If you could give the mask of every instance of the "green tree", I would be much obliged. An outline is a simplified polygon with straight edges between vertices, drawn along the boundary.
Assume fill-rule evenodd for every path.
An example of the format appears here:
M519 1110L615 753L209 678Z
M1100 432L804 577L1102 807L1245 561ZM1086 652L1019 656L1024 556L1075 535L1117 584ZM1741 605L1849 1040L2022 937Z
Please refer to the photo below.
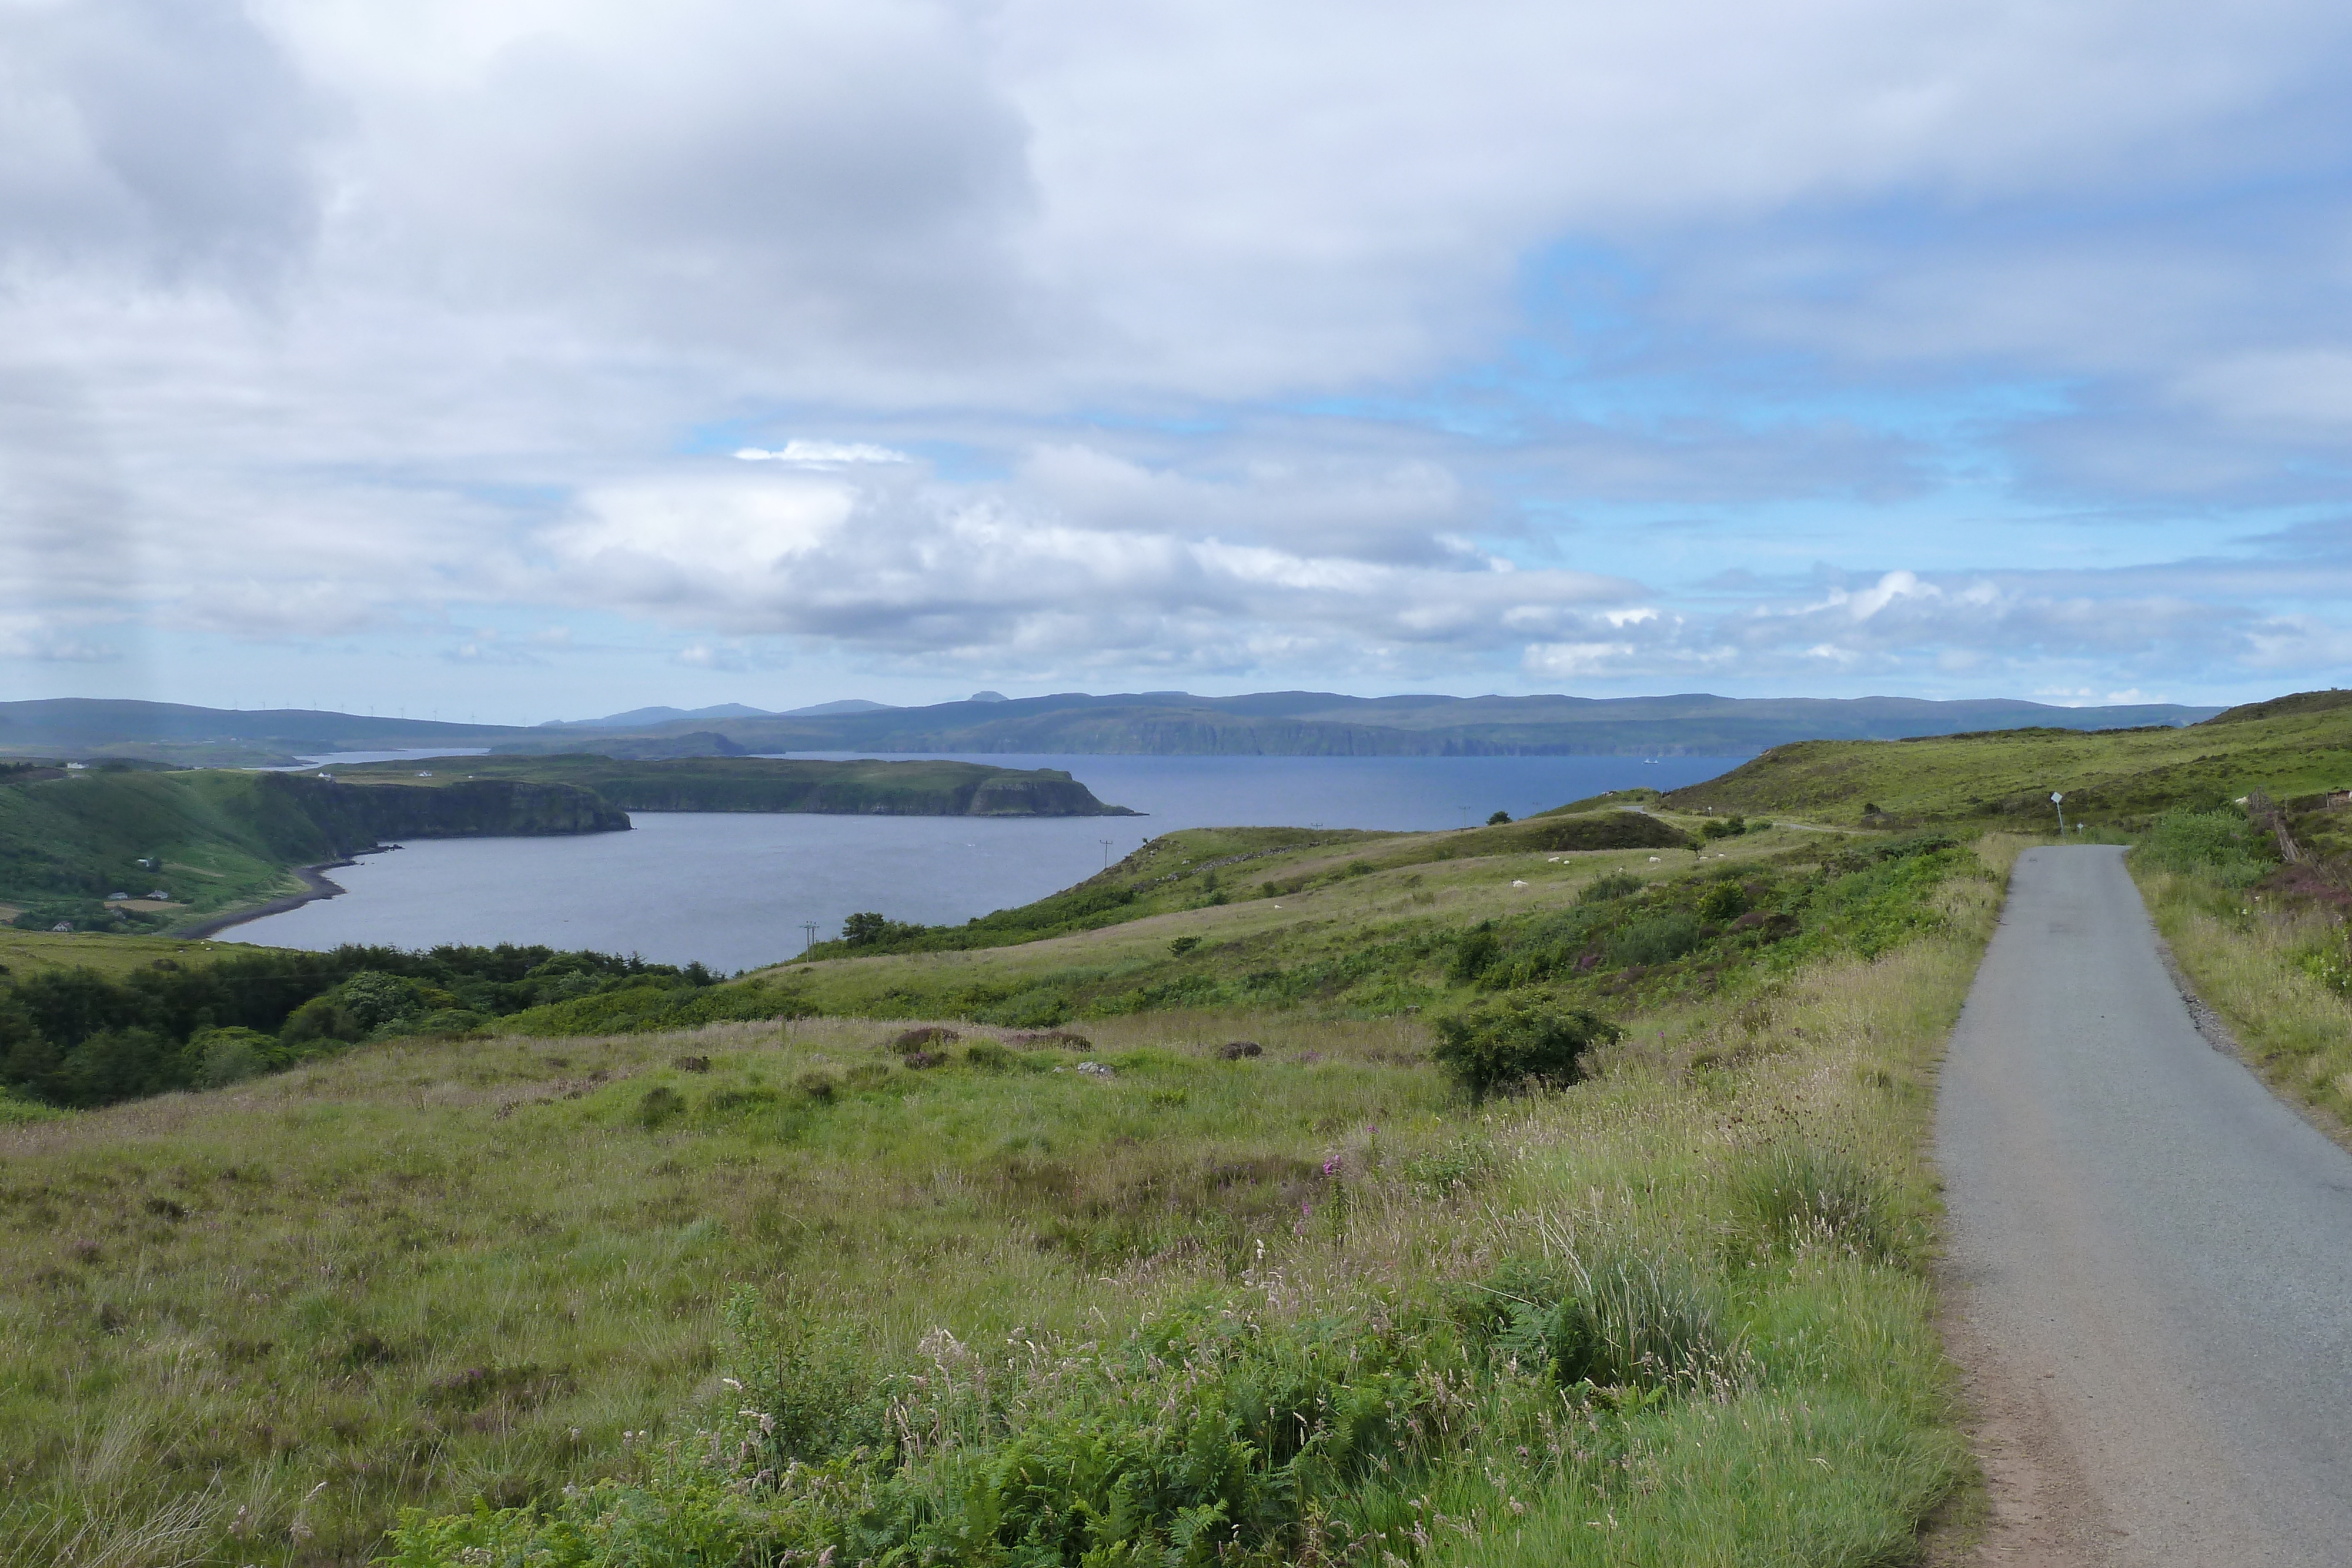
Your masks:
M1431 1055L1457 1082L1477 1099L1528 1085L1559 1086L1576 1082L1582 1076L1585 1058L1593 1046L1616 1040L1622 1031L1588 1010L1559 1010L1539 1000L1508 998L1434 1021L1439 1041Z

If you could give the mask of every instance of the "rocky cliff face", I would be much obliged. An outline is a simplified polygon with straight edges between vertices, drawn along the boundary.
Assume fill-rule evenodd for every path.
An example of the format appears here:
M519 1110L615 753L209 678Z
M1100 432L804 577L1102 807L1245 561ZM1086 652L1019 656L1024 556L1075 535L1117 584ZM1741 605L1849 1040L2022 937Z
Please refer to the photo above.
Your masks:
M1079 816L1130 813L1120 808L1104 806L1087 787L1066 775L1032 774L987 779L971 791L961 813L977 816L1017 815L1025 816Z
M358 784L291 778L300 808L344 853L388 840L457 837L566 835L629 830L630 818L590 790L567 784L492 779L459 781L439 786Z

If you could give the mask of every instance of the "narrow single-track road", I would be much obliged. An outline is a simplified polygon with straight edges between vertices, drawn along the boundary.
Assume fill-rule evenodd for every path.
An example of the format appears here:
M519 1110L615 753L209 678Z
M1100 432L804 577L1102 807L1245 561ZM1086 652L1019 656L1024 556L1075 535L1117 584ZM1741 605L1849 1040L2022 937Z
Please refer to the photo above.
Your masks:
M2030 850L2018 861L2002 922L1977 977L1942 1073L1937 1139L1950 1214L1950 1334L1979 1407L1994 1507L1985 1553L1990 1563L2168 1565L2352 1564L2352 1160L2198 1031L2159 958L2154 932L2117 849L2085 845Z

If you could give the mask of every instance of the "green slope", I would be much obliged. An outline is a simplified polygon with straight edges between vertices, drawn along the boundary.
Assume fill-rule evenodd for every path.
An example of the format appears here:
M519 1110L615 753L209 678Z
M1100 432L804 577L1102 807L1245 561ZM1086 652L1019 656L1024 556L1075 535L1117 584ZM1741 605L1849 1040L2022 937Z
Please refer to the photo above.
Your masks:
M1132 814L1124 808L1103 803L1067 773L1057 769L1010 769L969 763L929 760L817 760L740 757L703 757L667 759L620 759L599 754L460 757L334 769L338 777L351 781L396 780L445 788L470 779L490 779L557 783L590 789L619 809L646 811L718 811L954 816L1081 816Z
M2055 822L2050 794L2063 793L2070 820L2131 821L2176 805L2204 805L2238 799L2258 789L2285 800L2352 786L2352 694L2302 694L2228 712L2193 727L2090 733L2032 729L1891 742L1811 741L1779 747L1717 779L1673 792L1664 799L1677 810L1805 814L1831 820L1860 821L1870 807L1899 821L1939 821L1986 819Z
M173 910L128 913L122 923L133 927L168 925L289 890L290 867L334 860L393 838L557 834L625 830L628 819L591 793L562 783L485 781L445 791L390 787L364 788L304 776L225 770L67 772L36 768L0 777L0 899L35 917L97 923L108 914L100 903L113 892L169 894Z

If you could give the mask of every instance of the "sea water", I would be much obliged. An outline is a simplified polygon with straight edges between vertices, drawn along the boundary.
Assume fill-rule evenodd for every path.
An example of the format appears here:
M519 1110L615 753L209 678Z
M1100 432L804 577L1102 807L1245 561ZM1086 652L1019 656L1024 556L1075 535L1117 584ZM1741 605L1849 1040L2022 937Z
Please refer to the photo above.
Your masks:
M626 953L730 972L779 961L836 934L845 915L871 909L896 920L947 925L1033 900L1084 879L1158 833L1182 827L1236 824L1431 831L1479 823L1498 809L1518 817L1571 800L1633 786L1670 789L1720 774L1739 758L1597 757L1530 758L1030 757L991 755L965 758L1007 767L1066 768L1104 800L1149 813L1139 818L991 819L743 813L632 813L633 831L567 837L417 841L330 873L348 894L231 928L220 939L318 949L355 942L402 946L509 942Z

